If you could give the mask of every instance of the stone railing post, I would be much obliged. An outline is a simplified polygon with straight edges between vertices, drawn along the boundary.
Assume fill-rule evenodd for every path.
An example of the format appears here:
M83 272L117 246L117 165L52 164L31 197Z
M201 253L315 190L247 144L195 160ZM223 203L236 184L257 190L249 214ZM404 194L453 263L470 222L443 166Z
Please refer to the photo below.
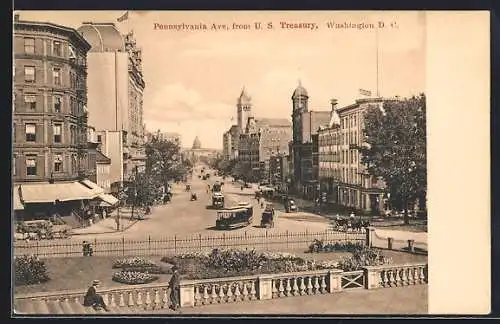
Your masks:
M391 237L389 237L387 238L388 248L387 246L388 250L392 250L393 248L393 240L395 240Z
M262 275L258 277L258 287L257 296L259 300L265 300L272 299L272 278L274 277L267 275Z
M372 247L373 243L373 235L375 231L375 228L370 226L365 228L366 240L366 246L368 247Z
M195 285L194 281L181 281L180 286L180 306L183 307L195 307L194 292Z
M342 291L342 275L343 271L341 270L330 270L327 275L328 279L328 292L330 293L334 293Z
M363 268L365 279L365 289L375 289L380 287L380 280L381 282L380 275L381 275L380 270L378 267L367 266Z
M408 251L410 252L414 252L414 245L415 241L410 239L409 241L408 239Z

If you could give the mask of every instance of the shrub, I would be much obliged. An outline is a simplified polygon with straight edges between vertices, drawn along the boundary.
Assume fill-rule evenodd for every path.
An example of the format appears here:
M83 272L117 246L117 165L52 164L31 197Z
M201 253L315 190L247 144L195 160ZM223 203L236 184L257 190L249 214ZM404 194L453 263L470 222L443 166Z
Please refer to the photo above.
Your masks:
M360 269L365 266L377 266L387 264L391 264L392 260L384 255L380 249L368 248L364 248L358 251L354 251L352 256L341 259L338 264L338 268L342 269L344 271L355 271Z
M329 243L325 243L321 240L315 239L308 248L307 252L311 253L316 252L353 252L362 250L364 248L364 244L361 242L353 242L349 241L340 243L341 242Z
M50 279L48 275L46 266L43 261L39 260L37 256L23 256L19 257L15 257L14 261L15 273L15 285L28 285L41 283L46 282Z
M146 273L131 271L118 271L120 272L115 272L112 277L112 280L118 282L131 285L138 284L144 284L152 282L158 279L158 276L154 276L150 274Z
M245 271L250 271L262 268L262 267L266 260L264 256L258 253L254 250L249 251L231 250L224 250L214 249L203 262L207 268L212 268L222 270L226 272L234 271L238 272Z

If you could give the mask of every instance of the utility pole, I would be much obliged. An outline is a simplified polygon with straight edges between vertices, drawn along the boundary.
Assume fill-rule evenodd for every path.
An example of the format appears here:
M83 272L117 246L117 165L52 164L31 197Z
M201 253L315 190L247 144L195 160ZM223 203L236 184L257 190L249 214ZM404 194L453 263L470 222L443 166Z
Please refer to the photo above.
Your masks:
M138 166L136 165L134 169L134 187L132 205L131 217L129 218L133 219L134 217L134 210L136 205L137 199L137 182L138 184L137 178L138 170Z

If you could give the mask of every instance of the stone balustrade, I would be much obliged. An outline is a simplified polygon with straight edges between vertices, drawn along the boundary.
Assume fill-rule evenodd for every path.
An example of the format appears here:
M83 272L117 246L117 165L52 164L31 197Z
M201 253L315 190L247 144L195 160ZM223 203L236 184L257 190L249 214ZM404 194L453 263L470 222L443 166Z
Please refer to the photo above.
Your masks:
M297 296L310 296L340 292L344 289L357 288L364 284L366 289L386 288L413 285L428 284L428 265L424 263L414 263L363 267L360 271L343 272L337 269L308 271L289 273L195 280L182 280L180 284L180 299L181 307L194 307L204 305L243 302L257 300L266 300ZM116 308L139 309L147 311L152 311L169 307L169 289L166 283L153 283L142 285L103 289L99 289L99 293L110 307ZM86 291L64 291L62 292L50 292L26 295L16 295L15 300L40 300L52 302L60 302L64 304L71 302L83 303L83 297Z
M370 289L396 287L403 286L424 284L428 283L428 267L427 263L414 263L412 264L394 265L372 266L364 267L366 281L365 279L366 286L365 288Z
M135 286L114 288L104 288L98 289L98 293L102 296L105 303L111 307L131 307L147 310L155 310L169 307L168 283L160 284L148 284ZM83 299L86 291L64 291L55 293L51 292L15 296L16 300L24 299L63 302L64 303L73 302L83 304Z
M258 276L247 276L243 277L218 278L212 279L198 280L182 281L181 286L181 306L195 306L212 304L231 303L236 302L256 300L258 296L257 292L259 288Z
M333 293L341 290L341 282L340 275L343 271L339 270L322 270L320 271L315 271L301 272L281 274L273 277L271 282L272 292L272 298L279 298L295 296L312 295L316 295L328 293Z

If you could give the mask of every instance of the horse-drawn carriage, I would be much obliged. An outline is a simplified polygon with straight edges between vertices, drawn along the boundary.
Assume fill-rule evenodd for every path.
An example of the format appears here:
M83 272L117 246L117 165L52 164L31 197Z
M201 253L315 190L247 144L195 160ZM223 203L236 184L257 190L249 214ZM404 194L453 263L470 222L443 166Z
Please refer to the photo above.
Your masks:
M348 231L355 231L359 232L364 228L370 226L370 222L367 220L348 218L344 218L336 217L334 225L334 229L347 232Z
M274 220L275 212L274 208L272 204L267 204L262 214L261 223L261 227L266 228L270 227L273 228L274 226Z
M71 235L71 227L65 224L61 225L54 225L51 221L47 220L34 220L30 221L24 221L19 223L16 229L16 233L15 235L16 239L31 240L51 239L60 238L69 238Z

